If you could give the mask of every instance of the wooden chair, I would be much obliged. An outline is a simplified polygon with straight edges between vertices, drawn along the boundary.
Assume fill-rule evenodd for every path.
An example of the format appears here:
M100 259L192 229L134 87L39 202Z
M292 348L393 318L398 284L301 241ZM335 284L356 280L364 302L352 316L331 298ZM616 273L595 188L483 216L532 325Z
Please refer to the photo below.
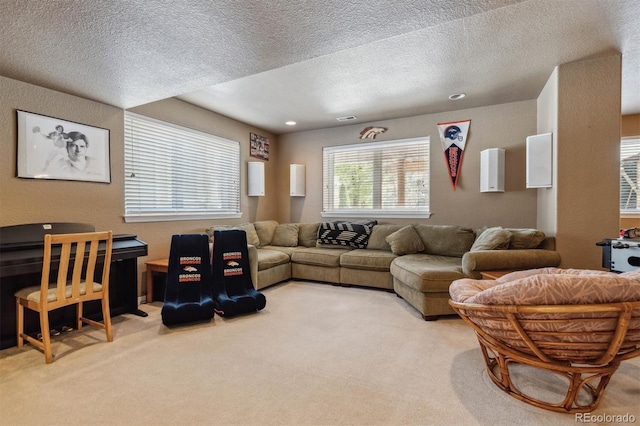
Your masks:
M17 346L22 347L25 340L44 351L46 364L53 363L49 325L49 312L70 305L76 305L76 326L79 331L84 323L105 329L108 342L113 341L110 315L108 286L112 251L112 231L65 234L46 234L44 238L44 255L41 281L40 285L20 289L15 294L17 306ZM42 341L24 333L24 307L39 312ZM101 299L103 322L98 322L83 316L83 302ZM99 246L102 242L104 246L104 259L102 275L98 281L95 277ZM51 266L55 267L58 246L60 248L56 282L50 284L50 276L56 273Z
M486 363L488 375L499 388L515 398L541 408L564 413L590 412L597 407L611 378L623 360L640 356L640 304L638 279L629 279L629 285L625 285L623 276L580 276L568 277L560 275L549 276L539 275L508 283L509 279L483 284L487 281L461 280L452 284L450 305L475 331ZM563 400L549 401L528 394L514 381L512 368L519 364L550 372L566 379L567 390ZM529 289L536 290L535 299L545 298L544 292L566 295L570 299L572 293L554 285L553 280L566 281L565 289L575 288L576 304L563 303L532 304L520 303L506 304L510 294L521 294L513 300L518 300ZM609 284L612 289L607 292L619 298L632 297L628 300L607 303L584 303L591 295L600 300L608 298L602 295ZM494 296L503 298L493 305L488 295L483 303L473 303L479 299L474 296L493 291ZM546 301L552 302L553 294ZM601 280L593 285L592 280ZM601 294L599 288L605 289Z

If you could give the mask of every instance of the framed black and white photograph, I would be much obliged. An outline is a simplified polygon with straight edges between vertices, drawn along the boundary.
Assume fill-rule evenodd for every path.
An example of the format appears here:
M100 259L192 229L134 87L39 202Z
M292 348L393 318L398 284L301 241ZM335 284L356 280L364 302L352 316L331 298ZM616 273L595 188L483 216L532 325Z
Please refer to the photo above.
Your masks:
M23 178L86 181L107 183L111 183L110 168L110 135L109 130L51 117L18 110L17 115L17 132L18 136L17 159L17 176Z
M253 157L258 158L269 161L269 140L265 137L252 133L250 133L250 156Z

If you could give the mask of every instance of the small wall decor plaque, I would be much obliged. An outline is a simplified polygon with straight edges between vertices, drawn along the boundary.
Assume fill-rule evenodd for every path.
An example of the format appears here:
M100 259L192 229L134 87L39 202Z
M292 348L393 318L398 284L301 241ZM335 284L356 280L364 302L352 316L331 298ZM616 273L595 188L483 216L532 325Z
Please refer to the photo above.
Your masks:
M110 168L110 134L109 130L51 117L17 110L17 131L18 135L17 160L17 176L23 178L85 181L111 183Z
M250 156L253 157L269 161L269 140L265 137L252 133L250 133Z

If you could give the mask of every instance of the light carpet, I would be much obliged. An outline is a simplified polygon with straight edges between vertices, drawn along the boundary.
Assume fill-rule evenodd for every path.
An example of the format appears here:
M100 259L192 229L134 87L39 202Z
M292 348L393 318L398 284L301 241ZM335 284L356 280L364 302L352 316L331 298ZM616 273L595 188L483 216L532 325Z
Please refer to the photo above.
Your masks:
M46 366L42 352L28 345L0 351L0 425L15 425L407 425L575 425L576 416L547 411L516 400L499 390L488 378L474 332L456 316L432 322L423 321L417 311L392 293L369 289L340 287L324 284L294 281L263 290L268 302L264 311L231 319L216 317L212 322L172 328L161 325L160 302L140 306L150 314L145 318L127 314L114 318L114 342L106 343L104 332L89 326L53 338L54 363ZM591 416L629 415L640 421L640 358L624 362L609 384L601 405ZM555 391L552 385L542 391L547 395Z

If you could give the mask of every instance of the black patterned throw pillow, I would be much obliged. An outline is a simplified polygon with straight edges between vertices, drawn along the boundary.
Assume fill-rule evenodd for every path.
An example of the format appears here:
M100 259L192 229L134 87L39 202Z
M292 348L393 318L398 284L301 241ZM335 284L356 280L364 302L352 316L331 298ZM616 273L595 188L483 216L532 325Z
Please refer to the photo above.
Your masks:
M358 248L366 248L373 226L377 224L377 220L370 220L372 221L352 222L339 221L333 222L323 222L318 230L318 243L322 245L333 245Z

